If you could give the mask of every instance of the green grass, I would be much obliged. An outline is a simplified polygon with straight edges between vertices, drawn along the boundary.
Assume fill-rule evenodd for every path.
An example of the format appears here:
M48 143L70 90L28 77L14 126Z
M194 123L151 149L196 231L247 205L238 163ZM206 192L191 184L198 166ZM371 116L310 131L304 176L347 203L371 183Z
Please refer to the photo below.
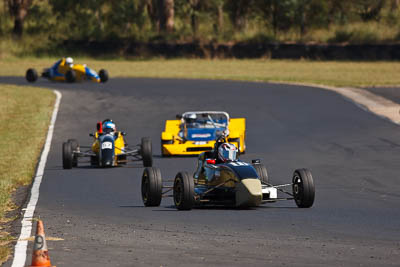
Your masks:
M75 58L76 63L85 63L96 70L103 68L108 70L111 78L116 77L143 77L176 78L215 79L241 80L270 82L308 83L336 86L364 87L371 86L400 86L400 62L355 62L339 61L279 60L217 60L195 59L183 59L165 60L161 59L145 60L135 60L131 61L122 59L112 60L97 60L85 58ZM57 58L44 58L40 59L30 58L19 59L15 58L8 58L0 62L0 76L24 76L27 68L34 67L39 70L52 64Z
M32 87L9 85L0 85L0 120L2 124L0 128L0 154L3 158L0 162L0 223L4 223L11 218L6 218L6 213L15 207L10 198L13 192L20 186L25 185L29 185L32 181L37 161L39 157L46 135L54 103L55 95L49 90ZM5 260L11 249L6 245L11 239L5 231L0 228L0 263Z

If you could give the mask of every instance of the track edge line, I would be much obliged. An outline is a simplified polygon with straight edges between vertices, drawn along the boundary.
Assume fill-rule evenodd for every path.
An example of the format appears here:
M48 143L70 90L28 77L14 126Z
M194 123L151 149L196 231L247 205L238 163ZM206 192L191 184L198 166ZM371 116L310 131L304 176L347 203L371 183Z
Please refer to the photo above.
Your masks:
M25 266L26 257L28 241L27 240L31 235L32 225L32 221L37 202L39 198L39 190L43 175L48 155L50 149L56 120L62 96L62 94L57 90L52 90L56 96L56 98L50 123L48 130L45 144L42 152L40 158L34 179L32 185L30 197L29 201L25 209L25 213L21 222L21 232L15 247L13 258L13 261L11 267L21 267Z

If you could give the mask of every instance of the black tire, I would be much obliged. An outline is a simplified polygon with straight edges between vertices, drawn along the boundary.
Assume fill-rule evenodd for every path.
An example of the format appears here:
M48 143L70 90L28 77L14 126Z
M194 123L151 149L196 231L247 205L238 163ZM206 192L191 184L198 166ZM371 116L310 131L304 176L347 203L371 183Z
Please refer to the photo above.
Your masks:
M97 156L90 156L90 165L93 166L98 166L99 164L99 160Z
M160 169L159 169L155 167L150 167L145 169L142 176L141 190L142 198L144 205L148 207L151 206L159 206L161 202L162 196L162 179Z
M74 70L70 70L66 73L65 77L67 82L70 83L74 83L76 80L76 72Z
M267 169L263 164L257 163L252 166L254 167L256 171L258 176L263 184L267 184L269 183L269 179Z
M99 71L100 81L103 83L107 82L109 78L108 71L104 69L102 69Z
M293 193L294 199L296 203L299 208L308 208L312 206L314 202L315 196L315 189L313 180L312 175L310 171L306 169L298 169L294 171L292 183L293 183Z
M173 192L174 203L177 209L180 210L191 210L194 204L194 182L193 178L190 177L187 172L179 172L176 176L174 181Z
M147 137L143 137L141 140L141 154L144 168L145 167L151 167L152 165L152 146L151 139Z
M64 169L71 169L73 166L73 157L71 143L68 142L64 142L62 148L63 166Z
M32 68L31 68L27 70L26 75L26 80L29 82L35 82L38 78L38 74L36 70Z
M75 139L70 139L67 141L71 144L71 148L72 152L77 151L79 151L79 142ZM73 155L73 161L72 165L73 167L77 167L78 165L78 158L75 154L74 152Z

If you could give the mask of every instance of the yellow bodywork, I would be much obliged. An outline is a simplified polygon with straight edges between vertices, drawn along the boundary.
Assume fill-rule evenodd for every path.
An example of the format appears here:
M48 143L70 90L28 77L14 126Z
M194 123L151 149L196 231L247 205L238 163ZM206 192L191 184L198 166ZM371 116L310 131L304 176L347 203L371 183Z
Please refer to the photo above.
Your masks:
M69 65L65 64L66 59L64 57L58 67L58 72L64 75L62 76L55 76L51 78L51 80L56 81L66 81L66 76L65 78L66 73L70 70L74 70L76 75L76 81L82 81L87 79L88 78L86 75L85 65L79 64L73 64L71 68ZM100 79L96 79L95 77L90 77L90 80L96 82L100 83Z
M115 139L114 144L114 155L115 157L114 162L117 163L117 159L118 155L122 154L125 148L125 142L123 136L120 131L116 132L117 136L118 135L117 139ZM95 136L95 140L93 143L91 147L92 151L97 155L99 154L100 146L99 139L99 134L100 133L96 132L94 138Z
M195 144L199 142L191 141L185 141L178 135L180 131L181 120L167 120L165 126L165 131L161 135L162 156L185 155L198 155L203 152L212 150L215 144L215 140L210 141L206 141L205 144ZM240 153L244 153L246 149L245 140L246 123L245 118L230 118L228 126L229 133L228 137L228 142L234 144L238 149ZM188 149L194 150L196 151L188 151Z

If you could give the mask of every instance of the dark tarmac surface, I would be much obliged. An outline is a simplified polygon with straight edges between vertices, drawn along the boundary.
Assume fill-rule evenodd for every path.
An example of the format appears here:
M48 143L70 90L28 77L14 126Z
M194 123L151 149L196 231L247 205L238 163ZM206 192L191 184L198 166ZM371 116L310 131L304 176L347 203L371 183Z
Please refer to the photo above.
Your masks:
M370 87L366 88L363 88L375 94L379 95L388 99L396 103L400 103L400 88L398 87Z
M241 82L161 79L112 79L106 84L58 84L40 80L36 85L60 90L63 96L42 184L36 214L44 220L46 236L63 238L63 241L48 241L52 263L58 266L249 266L322 266L400 266L400 185L399 181L400 127L362 110L335 93L308 87ZM140 193L140 185L143 169L140 164L110 169L92 169L86 164L71 170L62 170L61 144L69 138L76 138L83 145L92 143L88 133L95 131L95 122L110 117L117 123L118 129L128 133L126 139L129 144L139 143L142 136L150 136L153 142L154 166L160 167L164 179L173 178L178 171L194 172L196 158L160 158L160 135L166 119L173 119L175 114L191 110L225 110L233 117L245 117L247 121L247 152L241 159L248 161L258 157L267 166L272 184L290 182L294 169L305 167L312 171L316 188L316 201L311 209L298 209L293 201L282 202L248 210L224 209L198 209L180 212L173 207L172 199L164 199L159 208L143 208ZM26 260L30 263L32 242ZM19 77L15 83L27 84ZM8 82L3 76L0 82Z

